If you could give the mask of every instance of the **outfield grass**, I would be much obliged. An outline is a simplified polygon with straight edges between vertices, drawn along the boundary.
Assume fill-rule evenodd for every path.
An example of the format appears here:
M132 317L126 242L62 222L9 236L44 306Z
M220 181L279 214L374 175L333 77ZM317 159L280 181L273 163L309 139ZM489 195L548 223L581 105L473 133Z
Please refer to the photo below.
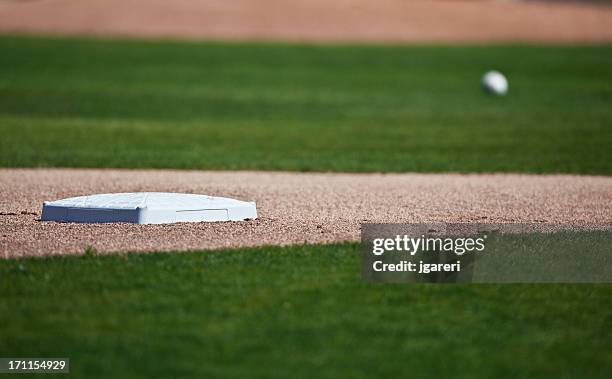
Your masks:
M612 368L610 330L610 285L381 285L364 283L359 277L359 255L356 243L320 246L277 247L190 253L164 253L111 256L75 256L45 259L0 260L0 356L70 357L72 376L92 378L211 377L373 378L416 377L608 378Z
M358 46L124 41L10 37L0 37L0 166L127 167L341 171L371 171L548 172L612 174L612 48L608 46L558 47L524 46L470 46L460 47L430 46ZM506 73L510 79L510 94L505 98L486 97L479 88L479 75L493 67Z

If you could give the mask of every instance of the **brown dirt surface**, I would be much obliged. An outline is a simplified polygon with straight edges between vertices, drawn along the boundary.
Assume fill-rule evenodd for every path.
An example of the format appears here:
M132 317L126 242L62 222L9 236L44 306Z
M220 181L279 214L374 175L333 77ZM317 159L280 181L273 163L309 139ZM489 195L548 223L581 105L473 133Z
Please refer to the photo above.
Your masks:
M101 252L183 250L268 245L357 241L360 236L360 224L364 222L388 222L557 223L573 228L588 225L612 226L612 177L558 175L480 174L353 174L263 172L213 172L156 170L0 169L0 258L80 253L89 245ZM60 223L39 221L43 201L96 193L158 191L197 193L256 201L259 218L251 221L215 223L185 223L158 225Z
M595 42L612 41L612 5L572 2L559 2L482 0L478 1L454 0L299 0L293 1L271 0L172 0L0 0L0 32L69 35L131 36L135 37L252 40L406 42L459 41L508 41Z

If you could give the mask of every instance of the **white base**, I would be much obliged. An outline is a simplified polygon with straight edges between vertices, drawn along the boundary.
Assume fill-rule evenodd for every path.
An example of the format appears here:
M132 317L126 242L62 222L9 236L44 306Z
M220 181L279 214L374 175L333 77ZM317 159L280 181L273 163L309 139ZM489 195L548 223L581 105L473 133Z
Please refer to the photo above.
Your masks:
M246 202L228 198L191 194L148 192L124 193L100 194L70 198L54 201L44 201L41 221L48 221L94 223L122 222L140 224L158 224L184 222L240 221L257 217L255 202Z

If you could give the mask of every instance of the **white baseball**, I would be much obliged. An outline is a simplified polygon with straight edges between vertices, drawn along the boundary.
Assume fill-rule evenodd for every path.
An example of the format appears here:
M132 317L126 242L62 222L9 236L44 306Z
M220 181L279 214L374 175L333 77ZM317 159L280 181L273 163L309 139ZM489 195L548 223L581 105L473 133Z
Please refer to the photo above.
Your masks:
M481 83L483 87L488 93L496 95L505 95L508 91L508 82L505 76L501 73L497 71L488 71L482 76Z

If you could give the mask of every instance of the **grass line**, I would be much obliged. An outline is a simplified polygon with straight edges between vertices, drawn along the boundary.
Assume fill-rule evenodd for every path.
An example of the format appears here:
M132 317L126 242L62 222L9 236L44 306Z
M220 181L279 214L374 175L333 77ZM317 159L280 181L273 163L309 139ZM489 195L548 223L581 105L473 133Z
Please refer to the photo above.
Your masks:
M0 167L89 167L293 170L303 171L396 172L507 172L611 174L612 118L612 51L608 46L417 46L317 45L166 42L18 37L3 36L0 41ZM489 98L479 89L479 76L490 68L498 68L510 77L510 94L504 98Z
M255 248L187 253L161 253L102 256L94 255L0 261L0 356L70 356L72 375L79 377L192 377L196 376L235 377L357 378L410 376L421 377L606 377L610 367L608 328L610 285L374 285L360 281L358 244L337 244Z

